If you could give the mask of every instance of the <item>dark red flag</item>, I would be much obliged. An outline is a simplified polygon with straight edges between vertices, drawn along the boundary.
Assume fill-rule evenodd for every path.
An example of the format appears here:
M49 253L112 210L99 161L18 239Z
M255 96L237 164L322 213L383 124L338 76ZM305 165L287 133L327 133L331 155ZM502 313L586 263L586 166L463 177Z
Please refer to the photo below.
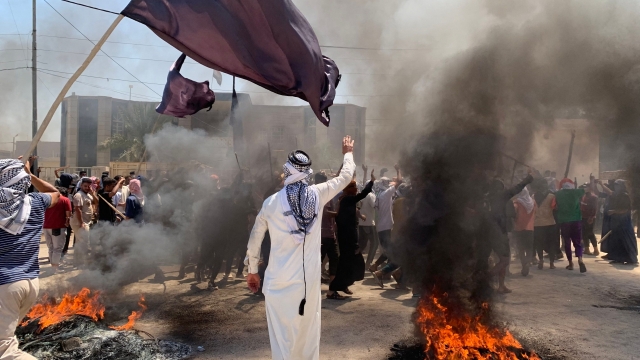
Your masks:
M333 102L339 77L339 71L334 61L322 55L317 38L309 23L290 0L132 0L122 14L147 26L168 43L203 65L247 80L281 95L294 96L308 101L318 119L328 126L330 120L322 114Z
M168 75L167 82L164 89L162 101L155 110L159 113L182 118L187 115L192 115L205 108L211 108L215 101L215 94L209 87L209 81L199 83L184 77L179 73L186 58L186 54L182 54L176 62L172 66Z

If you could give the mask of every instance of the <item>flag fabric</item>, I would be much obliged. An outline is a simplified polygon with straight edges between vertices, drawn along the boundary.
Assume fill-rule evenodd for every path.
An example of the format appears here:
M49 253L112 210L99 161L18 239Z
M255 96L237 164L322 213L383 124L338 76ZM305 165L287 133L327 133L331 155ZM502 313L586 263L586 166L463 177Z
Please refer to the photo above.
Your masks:
M215 94L209 87L209 81L199 83L184 77L179 73L186 58L186 54L182 54L170 69L167 79L163 94L162 101L156 109L158 113L182 118L187 115L192 115L205 108L211 108L215 101Z
M221 85L222 83L222 74L218 71L214 69L213 70L213 77L216 81L218 85Z
M205 66L252 82L278 94L297 97L307 101L320 121L328 126L330 121L327 110L333 103L336 88L340 77L338 68L334 61L322 55L316 35L306 19L290 0L132 0L121 13L126 16L147 26L164 40L191 58Z

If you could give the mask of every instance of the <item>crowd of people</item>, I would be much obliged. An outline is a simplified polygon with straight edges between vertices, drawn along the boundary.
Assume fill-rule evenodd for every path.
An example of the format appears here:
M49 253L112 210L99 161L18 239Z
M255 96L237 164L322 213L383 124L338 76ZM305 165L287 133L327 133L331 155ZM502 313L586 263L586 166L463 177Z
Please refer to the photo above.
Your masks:
M106 171L99 177L88 177L86 173L69 174L57 169L55 185L46 183L31 173L28 160L25 164L18 160L0 160L0 320L1 326L0 353L19 353L13 330L37 297L39 269L38 257L40 237L44 237L52 270L55 274L70 269L84 269L91 264L96 240L90 236L95 226L118 226L125 221L140 227L149 221L160 221L171 227L171 221L157 217L150 220L145 214L145 208L158 205L144 196L145 192L156 194L171 175L164 174L153 180L132 173L111 178ZM505 282L514 255L521 265L520 274L527 277L531 267L555 269L557 263L566 257L568 270L588 271L583 256L600 256L614 263L633 265L638 264L636 235L632 223L632 202L625 180L602 182L591 176L589 183L577 186L576 181L566 178L558 181L549 170L543 175L531 170L529 175L509 188L498 178L490 179L480 205L491 223L486 232L491 254L485 254L493 264L487 272L497 281L496 292L505 294L511 292ZM419 284L409 284L403 274L403 259L396 255L394 248L406 222L412 187L410 179L404 178L398 164L394 178L386 177L384 168L377 178L374 170L362 165L362 179L358 179L354 171L343 188L332 190L330 199L318 206L322 215L318 230L320 238L318 276L328 287L325 296L331 300L343 300L354 293L349 286L364 279L367 269L377 285L384 288L387 281L393 279L395 288L413 291L414 296L420 296ZM263 290L265 275L274 252L283 251L273 245L269 229L265 229L255 264L249 262L251 250L249 231L255 219L261 216L258 209L283 190L297 195L310 191L307 186L336 186L332 181L345 177L344 171L305 173L304 180L287 167L263 181L263 189L246 180L242 169L229 186L221 187L218 176L209 173L210 186L205 192L195 191L193 182L180 180L181 204L168 211L183 211L186 218L192 218L194 224L191 235L179 240L182 254L179 278L185 278L191 265L197 282L208 281L208 290L218 290L216 279L222 271L224 281L234 277L243 278L247 268L250 286L256 273L260 282L254 288L260 294ZM285 206L292 214L301 213L290 226L305 225L292 233L306 241L305 228L310 227L318 216L307 206L294 202ZM73 248L73 262L65 261L69 248ZM192 208L197 197L201 197L202 208ZM596 232L601 225L601 241L597 241Z

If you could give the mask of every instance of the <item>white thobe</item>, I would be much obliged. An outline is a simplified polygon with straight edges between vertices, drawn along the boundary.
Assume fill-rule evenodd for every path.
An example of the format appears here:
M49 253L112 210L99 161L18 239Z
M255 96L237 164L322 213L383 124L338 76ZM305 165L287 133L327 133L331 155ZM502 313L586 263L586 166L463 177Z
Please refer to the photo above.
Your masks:
M303 272L303 245L296 242L287 225L280 197L285 193L278 192L265 200L255 222L249 241L247 254L248 258L248 272L254 274L258 273L261 243L267 230L270 234L271 244L269 263L264 276L263 291L265 297L266 313L273 359L305 359L319 359L319 350L321 315L321 233L322 211L319 212L304 241L304 273ZM318 193L320 209L348 185L352 178L356 168L351 152L344 155L343 167L338 177L321 184L311 185ZM303 316L299 316L299 306L305 292L303 273L306 274L306 303Z

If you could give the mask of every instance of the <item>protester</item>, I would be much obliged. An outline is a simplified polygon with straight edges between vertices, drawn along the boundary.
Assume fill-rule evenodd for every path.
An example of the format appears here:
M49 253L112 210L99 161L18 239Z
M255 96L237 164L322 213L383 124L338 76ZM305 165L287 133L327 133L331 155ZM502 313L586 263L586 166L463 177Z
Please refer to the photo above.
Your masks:
M74 233L74 266L81 268L87 265L86 262L90 247L90 227L92 223L94 214L94 207L97 202L97 198L92 188L93 181L89 178L83 177L80 182L80 190L74 195L73 200L74 212L70 224Z
M547 251L549 258L549 269L555 269L554 261L556 260L556 252L559 245L559 238L554 213L556 206L555 195L549 190L548 183L543 179L537 179L532 185L534 192L534 198L537 208L535 215L534 226L534 244L535 250L538 256L538 269L543 270L544 264L543 251Z
M521 276L528 276L529 270L532 260L534 249L534 226L536 215L537 207L536 203L530 195L526 187L515 197L514 205L516 214L513 235L516 240L519 256L522 265Z
M133 220L137 223L140 224L144 223L144 216L145 198L140 184L140 180L136 179L132 179L129 184L130 196L126 199L125 214L125 220Z
M607 213L610 218L609 228L611 232L606 239L603 240L601 246L602 251L607 253L606 258L614 263L620 263L628 265L634 265L638 264L638 253L637 242L631 218L631 200L627 190L625 181L620 179L615 181L613 191L600 182L605 192L610 195L611 199Z
M121 179L124 179L121 185L116 193L113 197L112 202L113 204L119 212L124 214L126 206L126 201L130 194L129 187L130 178L128 176L124 177L118 175L113 179L117 181L115 182L120 182Z
M364 275L364 260L362 256L358 241L358 230L357 203L366 198L371 191L375 180L372 169L371 177L371 181L367 184L362 192L358 193L357 184L355 180L351 181L344 190L340 198L338 212L336 219L338 242L340 253L337 271L335 278L329 285L329 290L326 295L327 299L345 300L338 290L350 295L354 294L349 288L355 281L362 280Z
M53 207L48 208L45 213L44 226L43 224L44 236L48 250L48 257L54 273L58 273L62 254L66 241L67 234L66 233L69 226L72 208L71 202L67 197L67 189L59 187L58 190L61 195L57 204Z
M392 213L394 221L394 226L391 232L391 243L398 243L397 239L406 223L407 212L405 200L410 187L405 182L396 189L396 196L392 206ZM388 262L381 269L372 273L372 274L380 287L384 289L383 279L390 275L393 277L396 282L395 287L398 289L406 289L402 277L402 271L398 263L393 261L393 257L387 250Z
M321 262L328 256L329 267L328 276L329 274L328 282L330 285L336 276L339 261L338 248L338 244L336 238L336 219L337 213L331 200L324 205L322 214L321 229ZM315 173L314 181L317 185L325 183L327 179L325 172Z
M593 255L597 256L599 255L597 239L594 232L594 228L598 207L598 197L591 192L592 184L588 184L581 187L585 190L585 194L581 200L582 225L583 239L583 253L587 255ZM591 253L589 244L593 245L594 252Z
M499 287L496 292L505 294L513 292L505 286L506 269L509 264L511 256L508 236L507 235L507 224L506 205L511 203L511 198L520 193L527 185L533 181L532 170L529 168L529 174L522 182L506 190L503 181L495 177L490 183L487 196L488 213L489 217L488 227L491 247L500 259L489 272L490 275L498 276Z
M378 246L378 240L375 221L375 202L376 198L374 193L372 190L360 203L359 211L364 218L359 220L359 231L358 236L360 249L363 251L369 246L365 264L366 268L370 267L375 257ZM368 169L363 163L364 176L362 186L366 185L366 180Z
M103 188L98 193L98 221L113 224L116 222L116 212L113 205L113 198L118 192L118 191L124 182L124 178L120 178L116 184L116 180L106 177L102 179L103 184Z
M249 271L247 282L253 293L258 291L260 280L257 274L260 257L261 244L267 229L270 233L271 243L270 262L265 274L264 288L265 304L273 359L319 359L321 304L320 267L321 226L322 216L320 209L343 189L351 181L355 168L352 152L354 141L348 136L343 139L342 150L344 157L343 166L338 177L321 184L307 185L308 178L313 172L311 168L311 159L303 152L299 150L292 152L283 168L285 175L285 185L283 190L265 200L252 230L247 252Z
M396 192L397 187L402 183L402 177L400 169L398 165L394 165L397 173L397 181L392 183L390 179L385 177L381 178L377 184L376 195L376 206L377 212L376 227L378 235L379 244L383 252L377 260L369 267L369 271L373 273L387 259L385 252L391 240L391 231L393 227L393 216L392 212L393 206L393 198Z
M571 251L572 242L575 249L575 255L578 259L581 274L587 271L586 266L583 261L582 254L582 225L581 200L585 193L584 189L576 189L573 181L567 178L560 181L560 190L556 191L557 213L557 220L560 227L561 235L564 241L565 251L569 265L565 268L572 271L574 268Z
M30 173L30 160L23 164L20 160L4 159L0 161L0 359L31 360L36 358L19 349L19 344L15 334L16 328L36 301L39 289L39 264L38 259L40 242L46 209L56 206L60 196L56 188ZM40 192L26 193L31 185Z

